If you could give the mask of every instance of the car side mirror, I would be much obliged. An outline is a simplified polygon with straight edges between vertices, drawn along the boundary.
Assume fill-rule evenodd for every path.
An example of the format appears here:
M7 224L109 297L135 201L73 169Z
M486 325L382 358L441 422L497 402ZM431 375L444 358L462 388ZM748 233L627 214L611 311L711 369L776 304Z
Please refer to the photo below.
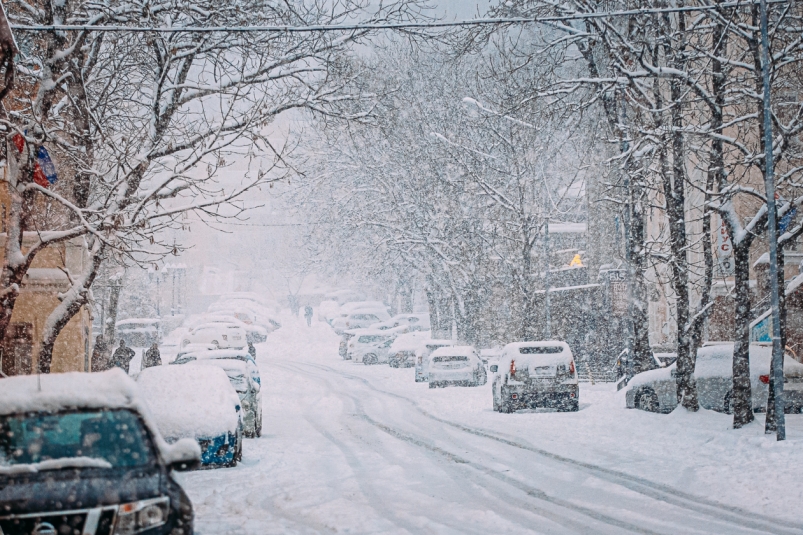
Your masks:
M199 444L193 439L185 438L179 440L170 446L165 455L165 460L170 469L180 471L194 470L200 467L201 463L201 450Z
M492 365L490 366L490 370L492 373L496 373L498 370L498 365Z

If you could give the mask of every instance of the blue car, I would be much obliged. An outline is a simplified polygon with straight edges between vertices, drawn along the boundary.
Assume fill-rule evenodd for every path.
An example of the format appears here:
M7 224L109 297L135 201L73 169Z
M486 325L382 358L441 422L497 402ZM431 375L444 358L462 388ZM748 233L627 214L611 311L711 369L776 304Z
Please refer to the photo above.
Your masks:
M137 378L138 385L151 410L158 428L168 442L184 438L191 438L197 441L201 449L201 467L212 467L235 466L242 458L243 422L240 398L223 370L213 366L157 366L143 370Z

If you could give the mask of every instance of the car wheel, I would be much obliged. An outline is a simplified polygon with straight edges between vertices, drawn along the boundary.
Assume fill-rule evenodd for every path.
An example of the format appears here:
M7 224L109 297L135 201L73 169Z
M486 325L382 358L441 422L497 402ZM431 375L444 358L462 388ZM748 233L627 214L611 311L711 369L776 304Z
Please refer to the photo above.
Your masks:
M429 381L429 388L432 389L437 388L438 384L432 381Z
M499 404L497 398L495 394L492 394L492 399L493 411L499 412Z
M637 407L644 411L653 412L659 412L660 407L657 395L652 390L648 390L640 393L638 397Z
M369 354L365 356L364 355L363 362L365 365L371 365L376 364L378 363L378 359L376 355L373 354Z
M578 412L579 410L579 400L573 399L575 400L570 400L567 404L565 410L569 412Z

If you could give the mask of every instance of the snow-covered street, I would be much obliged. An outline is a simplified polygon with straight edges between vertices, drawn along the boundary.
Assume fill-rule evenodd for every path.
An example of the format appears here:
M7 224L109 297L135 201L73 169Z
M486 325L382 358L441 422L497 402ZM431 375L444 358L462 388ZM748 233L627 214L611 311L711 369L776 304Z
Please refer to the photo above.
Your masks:
M315 321L310 329L299 319L285 316L283 326L258 347L258 360L264 380L264 434L260 439L246 440L243 462L235 468L189 472L180 477L196 508L197 531L204 535L231 533L513 533L803 533L798 507L803 497L803 415L788 416L789 438L784 444L762 434L763 418L739 431L730 430L730 416L706 411L693 415L679 410L668 416L627 409L611 385L582 385L580 413L533 411L503 414L492 412L490 387L429 389L426 383L413 382L413 370L356 364L341 360L337 353L338 339L327 325Z

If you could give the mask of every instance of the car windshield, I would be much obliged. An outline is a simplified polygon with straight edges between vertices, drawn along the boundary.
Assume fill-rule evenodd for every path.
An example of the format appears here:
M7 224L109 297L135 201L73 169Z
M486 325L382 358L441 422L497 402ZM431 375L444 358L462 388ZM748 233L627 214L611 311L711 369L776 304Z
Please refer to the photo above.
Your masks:
M196 357L192 356L183 356L181 357L176 359L173 363L174 364L185 364L196 360Z
M440 362L444 363L449 362L466 362L469 360L467 356L437 356L433 358L433 362Z
M86 461L83 466L134 467L152 464L154 459L149 443L149 438L138 416L131 411L122 409L67 412L52 414L40 413L0 416L0 470L5 467L79 458ZM58 463L54 463L52 468L59 468ZM76 466L65 461L64 465ZM100 461L93 464L91 460Z
M361 336L358 340L359 343L373 343L382 341L386 339L386 337L373 335L375 336Z

